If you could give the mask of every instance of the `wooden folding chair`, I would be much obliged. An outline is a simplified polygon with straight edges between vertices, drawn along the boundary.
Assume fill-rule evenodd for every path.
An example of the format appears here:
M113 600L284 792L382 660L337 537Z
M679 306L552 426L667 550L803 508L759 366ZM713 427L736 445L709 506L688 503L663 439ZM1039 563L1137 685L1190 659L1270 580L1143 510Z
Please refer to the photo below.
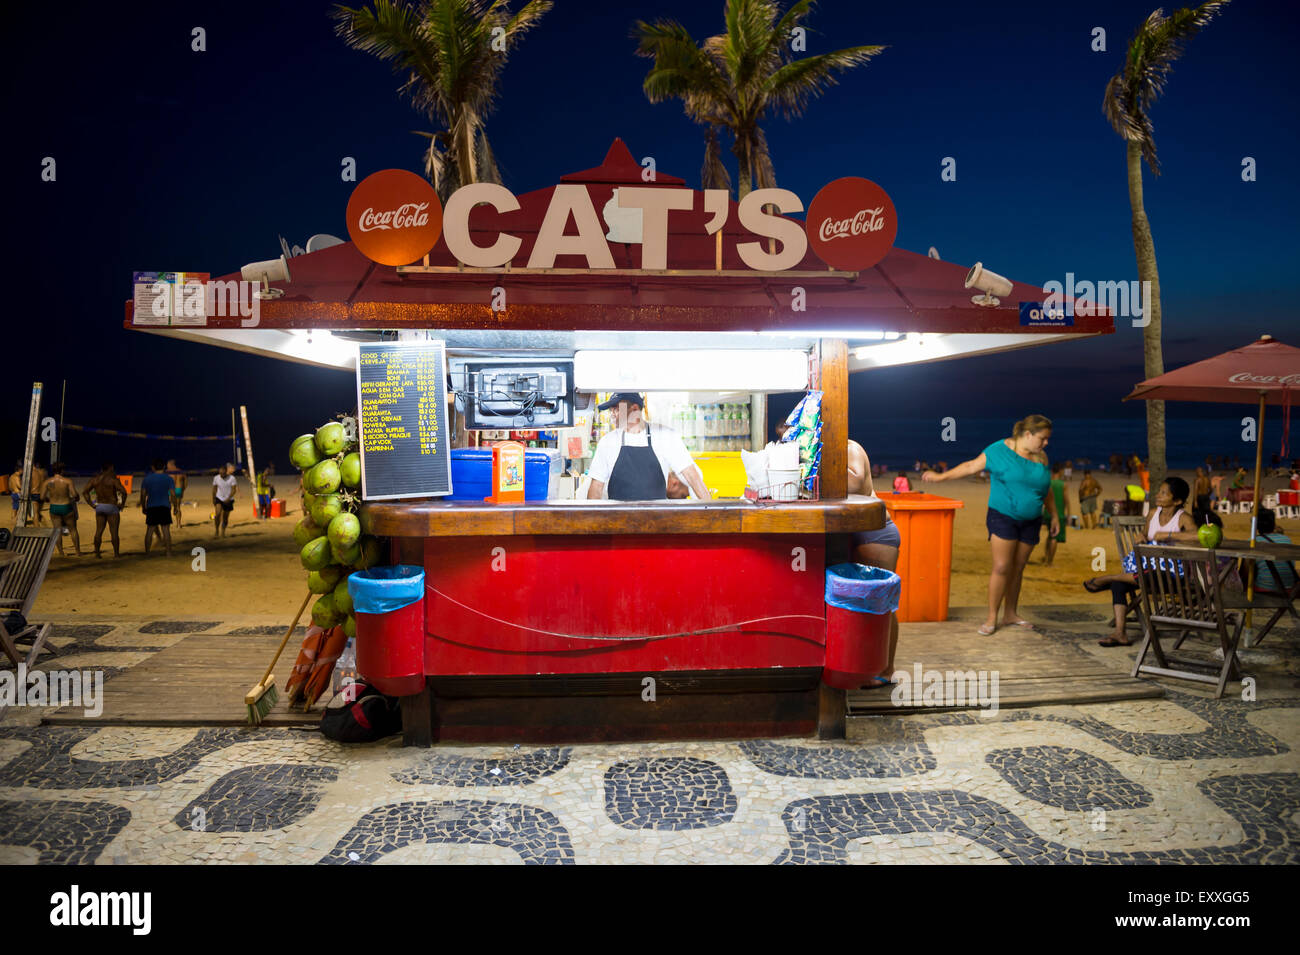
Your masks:
M1156 566L1159 560L1182 562L1183 574L1172 570L1140 570L1138 577L1144 632L1132 675L1148 674L1206 683L1216 686L1215 698L1221 698L1227 681L1240 679L1241 673L1236 655L1245 619L1244 612L1225 609L1221 573L1213 550L1191 546L1160 546L1143 544L1134 548L1140 568ZM1178 632L1175 650L1191 632L1215 633L1223 653L1223 664L1214 674L1174 668L1171 664L1215 670L1213 661L1176 658L1164 651L1160 643L1162 630ZM1155 657L1155 665L1145 663L1149 653Z
M46 574L61 528L20 527L13 530L7 551L20 557L0 571L0 647L16 668L21 661L31 668L42 650L54 654L58 652L53 648L45 645L53 624L35 624L30 622L22 629L12 633L4 626L4 616L16 609L24 618L28 619ZM25 658L20 658L17 643L29 643L31 647Z
M1120 561L1139 544L1145 541L1147 519L1140 516L1117 516L1113 520L1115 538ZM1135 590L1128 597L1126 603L1125 620L1132 616L1140 616L1141 600L1139 592Z

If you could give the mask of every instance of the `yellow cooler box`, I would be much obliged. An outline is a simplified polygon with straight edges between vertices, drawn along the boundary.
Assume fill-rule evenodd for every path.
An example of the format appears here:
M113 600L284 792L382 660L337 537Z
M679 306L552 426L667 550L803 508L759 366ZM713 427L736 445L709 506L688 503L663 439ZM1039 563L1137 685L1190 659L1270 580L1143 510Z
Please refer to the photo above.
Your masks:
M716 498L743 498L747 481L740 451L711 451L692 455L701 470L705 485Z

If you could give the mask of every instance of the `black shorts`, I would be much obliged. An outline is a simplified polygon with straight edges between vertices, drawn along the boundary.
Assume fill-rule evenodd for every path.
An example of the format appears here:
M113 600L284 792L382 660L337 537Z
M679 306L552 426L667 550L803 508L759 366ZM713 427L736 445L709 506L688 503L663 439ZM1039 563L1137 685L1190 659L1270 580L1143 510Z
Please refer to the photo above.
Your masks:
M172 522L171 511L169 506L159 506L147 507L145 510L146 526L170 526Z
M996 536L1005 540L1013 540L1032 545L1038 543L1042 521L1041 515L1027 520L1016 520L990 507L986 517L986 525L990 538Z
M219 504L224 511L229 512L233 511L234 504L233 499L229 500L223 501L218 501Z

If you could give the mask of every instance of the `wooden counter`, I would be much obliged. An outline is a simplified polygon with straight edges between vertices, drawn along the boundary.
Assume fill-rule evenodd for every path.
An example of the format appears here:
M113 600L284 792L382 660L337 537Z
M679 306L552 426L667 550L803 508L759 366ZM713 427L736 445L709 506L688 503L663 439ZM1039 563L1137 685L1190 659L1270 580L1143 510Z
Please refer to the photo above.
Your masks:
M371 503L363 506L360 514L364 532L380 536L412 538L530 535L772 534L847 533L883 528L886 512L881 500L853 494L848 499L781 503L757 503L744 500L712 501L595 502L588 504L567 504L560 502L496 505L471 502L445 502L426 500L401 503Z

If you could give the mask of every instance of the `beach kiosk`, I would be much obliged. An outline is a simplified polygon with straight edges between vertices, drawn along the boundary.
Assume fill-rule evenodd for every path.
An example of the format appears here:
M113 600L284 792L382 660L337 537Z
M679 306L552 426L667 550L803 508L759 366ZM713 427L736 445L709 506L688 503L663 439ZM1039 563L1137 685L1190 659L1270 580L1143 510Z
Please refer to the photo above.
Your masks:
M400 638L419 643L404 672L365 674L402 692L407 742L601 740L715 736L843 735L845 695L822 678L827 656L826 567L850 559L851 533L882 527L886 510L878 499L847 494L848 384L851 371L1022 347L1113 331L1108 315L1063 318L1043 306L1043 290L893 247L898 217L884 190L863 178L836 178L809 201L784 190L764 190L737 204L722 190L693 190L676 177L648 172L617 139L600 165L519 197L500 186L476 183L441 205L418 176L391 170L361 182L348 205L348 241L267 268L257 316L208 314L203 325L136 325L128 304L128 327L329 367L354 369L360 352L387 344L442 350L447 365L433 371L414 445L473 443L472 425L459 403L486 400L471 384L485 380L475 362L547 366L554 408L592 393L713 392L751 396L751 449L767 440L763 394L810 390L822 393L819 478L797 500L447 500L444 464L431 451L426 472L406 467L401 497L366 489L362 526L390 542L392 562L424 570L422 627ZM543 393L513 396L535 408Z

